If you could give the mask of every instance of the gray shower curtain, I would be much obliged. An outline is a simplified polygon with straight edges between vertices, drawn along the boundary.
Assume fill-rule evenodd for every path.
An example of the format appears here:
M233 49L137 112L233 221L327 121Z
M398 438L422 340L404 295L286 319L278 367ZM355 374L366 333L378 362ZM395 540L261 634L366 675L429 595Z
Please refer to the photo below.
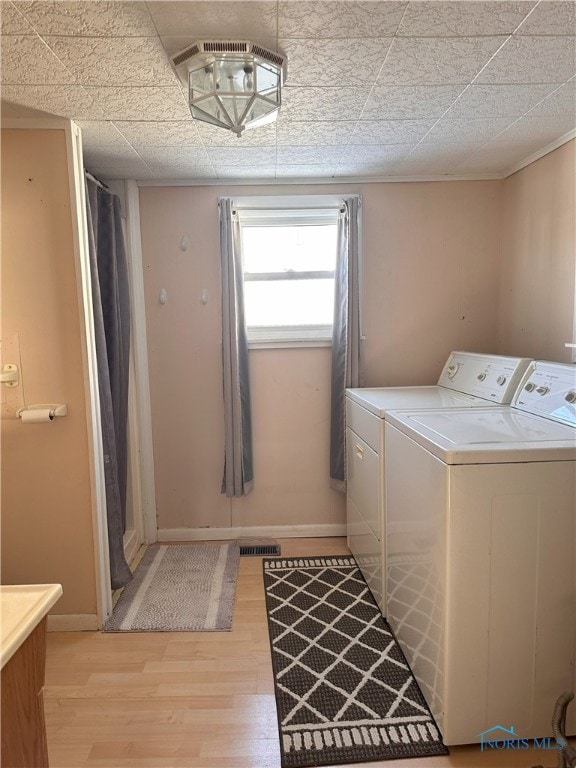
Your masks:
M361 366L359 264L359 213L360 201L358 197L351 197L343 200L343 208L339 216L337 254L335 282L335 301L332 346L331 395L330 470L331 487L341 492L346 492L345 460L346 456L345 392L346 388L359 386Z
M127 419L130 331L130 310L128 276L119 198L87 175L86 182L86 196L88 235L101 416L111 580L112 589L119 589L133 578L124 555L123 536L126 526L127 442Z
M228 497L239 497L249 493L253 485L253 472L250 392L248 362L248 348L245 321L240 227L237 214L233 209L231 198L220 198L219 203L222 280L222 336L223 382L225 435L225 461L222 491Z

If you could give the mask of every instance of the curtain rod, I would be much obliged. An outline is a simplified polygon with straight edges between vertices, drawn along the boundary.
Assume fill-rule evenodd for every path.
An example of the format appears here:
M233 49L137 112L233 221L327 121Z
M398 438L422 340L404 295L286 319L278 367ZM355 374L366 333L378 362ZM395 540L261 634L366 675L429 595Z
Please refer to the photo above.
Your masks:
M91 173L85 169L85 173L86 177L98 186L106 191L110 191L109 187L102 182L98 179Z
M234 206L239 212L246 211L311 211L316 210L325 211L340 210L342 206L341 204L317 206L299 205L301 206L266 206L266 205L251 207L253 206L244 206L240 204Z

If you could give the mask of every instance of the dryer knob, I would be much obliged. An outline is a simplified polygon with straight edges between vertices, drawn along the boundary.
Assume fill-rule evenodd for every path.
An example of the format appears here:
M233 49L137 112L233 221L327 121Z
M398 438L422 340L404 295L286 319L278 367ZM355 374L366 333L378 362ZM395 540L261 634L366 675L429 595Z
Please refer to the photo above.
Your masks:
M486 374L484 373L482 373L478 375L477 378L479 381L484 381L486 378Z
M502 375L499 375L497 379L497 384L501 386L503 386L506 382L506 376Z
M543 395L547 394L549 391L549 387L544 386L540 386L536 390L538 394Z
M576 391L569 391L565 396L565 400L570 403L572 404L576 402Z
M536 384L532 382L529 381L524 387L525 391L529 392L529 393L533 392L536 387Z
M453 379L458 371L460 364L458 363L454 363L449 366L448 367L447 371L447 375L449 379Z

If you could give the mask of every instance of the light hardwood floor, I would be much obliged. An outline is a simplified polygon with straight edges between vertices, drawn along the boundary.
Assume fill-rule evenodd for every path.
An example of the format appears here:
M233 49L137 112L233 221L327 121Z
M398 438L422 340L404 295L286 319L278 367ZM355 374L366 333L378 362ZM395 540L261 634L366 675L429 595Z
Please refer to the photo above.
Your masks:
M44 695L51 768L280 768L274 696L260 557L241 557L232 632L178 633L49 633L46 684ZM478 745L451 749L448 757L369 763L365 767L406 768L417 765L426 768L528 768L539 764L550 768L556 765L556 752L534 750L481 753ZM347 553L345 539L290 539L282 540L282 555L314 555Z

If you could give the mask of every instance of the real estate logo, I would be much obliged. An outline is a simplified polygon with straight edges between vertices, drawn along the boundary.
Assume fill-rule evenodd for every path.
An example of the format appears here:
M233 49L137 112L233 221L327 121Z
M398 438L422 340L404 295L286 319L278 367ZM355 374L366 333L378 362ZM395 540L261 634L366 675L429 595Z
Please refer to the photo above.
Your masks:
M562 745L557 742L553 737L546 737L533 740L533 744L527 739L523 738L516 733L513 726L507 728L497 725L479 734L481 751L494 750L502 750L511 749L515 750L537 749L549 749L553 750L562 749Z

